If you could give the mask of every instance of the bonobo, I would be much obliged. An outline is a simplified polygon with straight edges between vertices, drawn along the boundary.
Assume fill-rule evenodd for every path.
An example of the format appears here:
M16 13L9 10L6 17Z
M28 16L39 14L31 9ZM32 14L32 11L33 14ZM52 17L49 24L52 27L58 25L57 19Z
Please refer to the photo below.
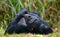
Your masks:
M12 19L12 21L7 28L5 32L5 35L7 33L11 34L16 33L20 33L21 31L25 32L26 28L25 30L26 26L25 19L23 19L24 14L28 14L28 10L25 8L23 9L19 12L17 13L14 19L13 21ZM21 22L21 23L20 24L20 22Z
M38 34L48 34L53 32L50 26L43 20L41 18L38 12L37 11L33 11L33 13L28 13L29 11L25 8L23 9L19 12L17 14L14 19L13 21L12 19L12 21L8 27L7 28L5 32L6 35L6 33L10 34L17 33L17 34L22 33L29 33L27 32Z

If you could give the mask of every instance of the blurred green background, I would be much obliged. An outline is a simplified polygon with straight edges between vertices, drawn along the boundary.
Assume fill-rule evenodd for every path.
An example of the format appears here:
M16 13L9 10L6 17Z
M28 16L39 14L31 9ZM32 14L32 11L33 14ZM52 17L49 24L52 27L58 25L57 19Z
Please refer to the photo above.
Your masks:
M21 9L25 7L29 9L30 12L34 10L37 10L40 14L43 20L44 19L48 24L53 26L53 29L55 33L51 34L49 34L49 37L58 37L60 36L59 34L60 32L60 28L59 30L60 26L60 0L0 0L0 33L3 33L4 32L6 28L13 19L17 12L21 10ZM3 34L0 35L1 37L2 35ZM55 35L56 35L57 36L55 36Z

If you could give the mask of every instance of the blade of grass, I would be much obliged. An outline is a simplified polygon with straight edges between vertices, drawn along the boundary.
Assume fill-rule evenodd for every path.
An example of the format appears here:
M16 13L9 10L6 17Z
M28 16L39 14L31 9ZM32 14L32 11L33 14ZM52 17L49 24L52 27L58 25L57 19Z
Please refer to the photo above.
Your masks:
M11 1L12 0L8 0L9 4L10 3L12 10L12 17L14 17L16 13L16 11Z

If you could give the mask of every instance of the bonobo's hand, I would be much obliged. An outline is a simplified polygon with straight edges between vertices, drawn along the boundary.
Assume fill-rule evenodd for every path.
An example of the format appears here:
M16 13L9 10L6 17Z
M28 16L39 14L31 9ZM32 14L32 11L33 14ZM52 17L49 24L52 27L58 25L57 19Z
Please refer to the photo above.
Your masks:
M20 16L24 16L24 14L28 14L28 9L26 8L24 8L20 11L19 11L17 15Z

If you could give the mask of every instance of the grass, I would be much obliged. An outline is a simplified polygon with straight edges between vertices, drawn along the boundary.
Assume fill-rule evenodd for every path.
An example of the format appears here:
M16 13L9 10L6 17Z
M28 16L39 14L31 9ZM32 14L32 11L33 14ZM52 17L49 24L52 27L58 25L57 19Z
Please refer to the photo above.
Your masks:
M35 34L34 35L30 33L26 34L23 33L19 34L13 34L9 35L9 34L4 35L5 30L1 29L0 30L0 37L60 37L60 33L56 32L56 33L49 34L47 35Z
M0 0L0 9L3 10L0 15L1 19L0 17L1 21L0 20L1 24L0 22L0 28L6 27L7 27L10 21L14 18L15 14L23 8L25 7L28 6L27 8L29 8L30 12L35 9L36 10L38 11L41 16L49 25L52 24L52 25L60 28L59 26L60 24L59 20L60 21L59 17L60 18L59 14L60 16L60 11L59 0L46 0L48 1L44 0L43 1L39 0L32 0L28 1L28 0L27 1L23 0ZM4 31L6 30L0 29L0 37L43 37L43 35L38 34L34 34L34 35L29 33L27 34L16 34L8 35L10 34L4 35ZM60 33L56 32L57 33L48 34L48 37L60 37ZM26 2L26 6L25 5ZM46 37L45 35L44 37ZM27 2L28 2L28 3L27 4ZM58 9L59 9L59 10L58 11ZM4 14L3 15L3 13L4 13ZM4 17L3 18L3 16L4 16ZM49 16L51 17L48 17ZM53 19L53 20L52 21L52 19ZM6 28L4 28L4 29L5 29Z

